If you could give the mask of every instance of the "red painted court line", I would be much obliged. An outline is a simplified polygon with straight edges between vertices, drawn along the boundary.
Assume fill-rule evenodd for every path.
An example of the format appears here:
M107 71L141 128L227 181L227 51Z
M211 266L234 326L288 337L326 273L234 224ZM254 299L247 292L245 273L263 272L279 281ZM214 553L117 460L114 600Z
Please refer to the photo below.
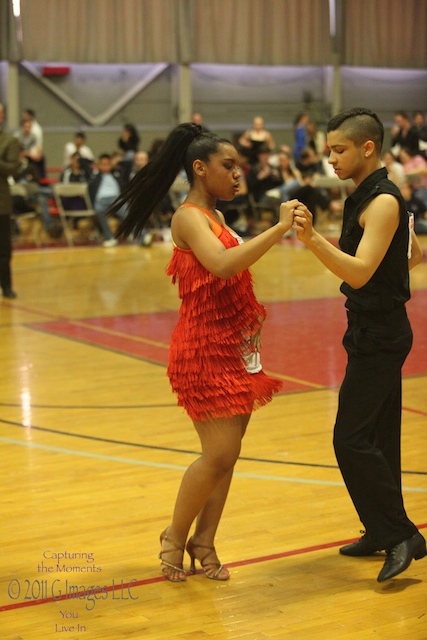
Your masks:
M89 326L82 326L82 322L68 321L59 321L40 324L33 323L33 327L58 335L77 340L90 345L105 347L116 352L127 354L149 360L163 365L167 364L168 345L163 346L147 343L138 340L131 335L113 335L107 331L103 331ZM89 325L89 321L85 324Z
M420 415L425 416L427 416L427 411L411 408L405 406L401 408L403 409L402 410L406 411Z
M96 587L91 591L88 587L87 591L82 591L71 595L66 593L58 597L52 597L36 600L29 600L22 602L18 602L0 606L0 613L29 607L63 601L73 599L84 599L88 595L92 595L94 591L100 593L102 588L103 593L119 591L125 591L129 594L130 589L140 586L144 586L160 582L167 581L167 577L162 576L140 580L133 580L127 583L112 584L112 585L100 587ZM274 554L227 563L223 566L230 568L255 564L308 553L324 550L351 543L357 540L357 538L353 538L313 546L300 548ZM417 525L418 529L427 528L427 523ZM202 568L195 573L203 573Z
M358 538L349 539L338 541L297 549L287 551L251 559L239 561L232 563L228 563L224 566L230 567L241 566L274 560L287 557L294 556L335 547L355 542ZM416 526L420 529L423 528L427 528L427 523Z

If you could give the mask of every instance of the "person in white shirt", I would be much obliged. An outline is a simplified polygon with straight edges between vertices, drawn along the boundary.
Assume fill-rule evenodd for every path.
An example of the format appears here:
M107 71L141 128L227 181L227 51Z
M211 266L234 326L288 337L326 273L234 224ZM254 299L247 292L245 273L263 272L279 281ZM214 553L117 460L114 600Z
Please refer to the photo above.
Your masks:
M36 119L36 115L34 110L28 108L23 111L22 119L31 121L31 132L35 137L36 141L36 145L43 151L43 131L41 126Z
M74 141L67 142L64 148L64 167L68 167L71 161L71 157L75 152L79 152L80 158L88 160L90 163L94 162L95 157L90 147L86 145L86 135L83 131L78 131L74 137Z

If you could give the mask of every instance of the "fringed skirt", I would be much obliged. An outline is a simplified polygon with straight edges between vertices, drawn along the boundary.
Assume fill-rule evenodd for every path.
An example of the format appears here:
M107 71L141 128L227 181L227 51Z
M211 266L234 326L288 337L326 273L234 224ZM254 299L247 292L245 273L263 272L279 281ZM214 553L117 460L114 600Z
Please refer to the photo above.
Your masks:
M172 275L179 271L180 295L182 299L179 321L173 333L169 354L168 374L173 390L177 393L179 406L184 407L190 417L198 422L250 413L269 402L273 394L281 390L282 382L268 376L262 371L250 374L245 367L245 357L248 353L248 340L262 325L265 315L265 308L255 299L250 272L246 271L226 280L214 276L205 270L190 252L176 251L168 272Z

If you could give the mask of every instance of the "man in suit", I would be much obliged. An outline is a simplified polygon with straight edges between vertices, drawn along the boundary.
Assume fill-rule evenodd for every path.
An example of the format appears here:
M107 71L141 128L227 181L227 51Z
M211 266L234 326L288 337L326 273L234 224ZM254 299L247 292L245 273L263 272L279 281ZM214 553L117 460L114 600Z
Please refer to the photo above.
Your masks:
M4 115L4 107L0 102L0 284L4 298L15 298L16 294L12 288L11 267L12 247L11 224L11 215L13 207L11 194L8 182L8 177L13 175L19 168L20 145L17 139L9 133L5 131L3 127Z

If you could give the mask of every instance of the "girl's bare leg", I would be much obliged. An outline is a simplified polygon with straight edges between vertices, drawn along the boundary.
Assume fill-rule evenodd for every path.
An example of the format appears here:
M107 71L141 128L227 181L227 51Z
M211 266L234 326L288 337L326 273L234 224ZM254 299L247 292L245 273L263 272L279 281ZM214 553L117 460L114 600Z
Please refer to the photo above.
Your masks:
M234 466L240 452L242 439L251 415L245 415L205 422L193 422L201 440L202 456L193 462L184 474L178 494L173 515L172 523L166 532L181 548L185 545L190 527L195 519L199 515L193 541L213 547L213 541L229 490ZM178 566L182 563L182 553L165 540L161 549L167 552L167 561Z
M193 541L206 545L213 546L214 540L229 490L232 478L234 468L234 464L233 467L224 477L220 483L213 492L198 514L195 531L192 537ZM242 440L251 416L249 415L240 415L241 440Z

